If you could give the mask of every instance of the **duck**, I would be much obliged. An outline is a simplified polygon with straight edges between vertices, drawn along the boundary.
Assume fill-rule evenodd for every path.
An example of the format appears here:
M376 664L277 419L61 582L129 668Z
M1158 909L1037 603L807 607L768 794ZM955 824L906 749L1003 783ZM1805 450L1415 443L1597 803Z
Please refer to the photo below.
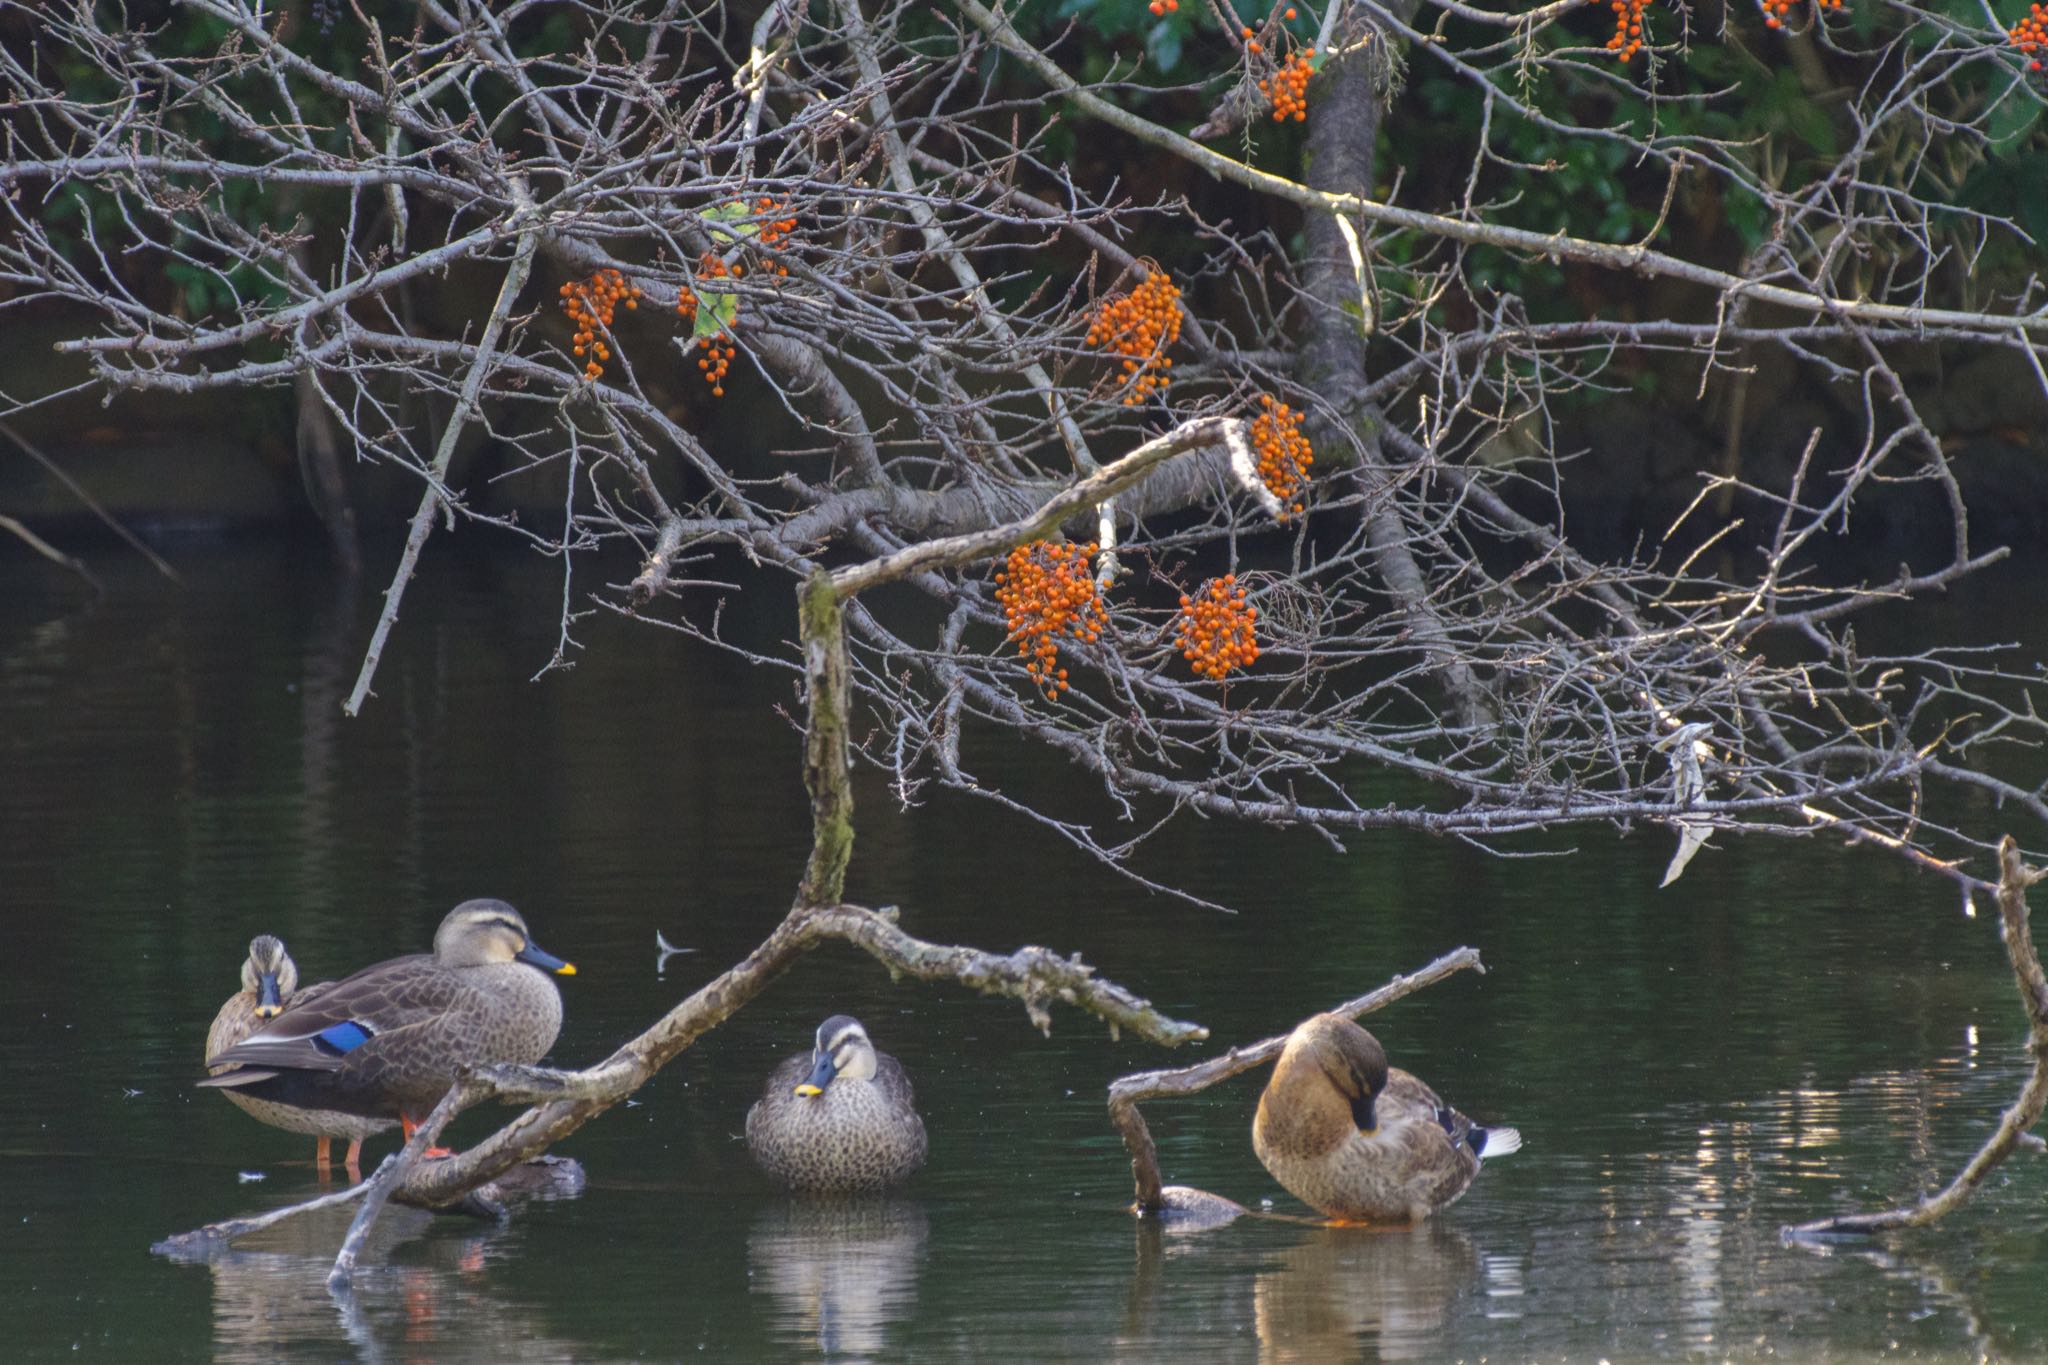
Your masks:
M472 899L451 909L436 931L433 953L398 957L368 966L310 998L302 996L233 1045L207 1057L208 1068L230 1067L197 1082L202 1087L217 1088L301 1111L328 1111L400 1122L407 1140L466 1068L492 1064L532 1065L549 1052L560 1030L562 1001L551 975L574 975L574 965L539 948L519 912L501 899Z
M928 1148L926 1130L914 1106L911 1080L895 1058L877 1051L859 1020L844 1014L831 1016L817 1028L813 1049L789 1056L769 1074L761 1099L748 1110L745 1135L750 1154L768 1175L794 1192L834 1194L876 1192L901 1183L924 1163Z
M313 1000L333 986L329 981L298 989L298 968L281 940L264 933L251 940L240 971L242 989L227 998L218 1011L207 1035L205 1056L211 1058L242 1042L261 1024L275 1018L291 1003ZM317 1136L315 1166L323 1174L331 1168L331 1140L339 1138L349 1141L343 1164L349 1171L358 1171L363 1140L393 1127L392 1121L327 1110L305 1109L254 1097L231 1088L222 1091L228 1100L263 1123L287 1131Z
M1343 1015L1319 1014L1300 1024L1288 1038L1260 1100L1253 1127L1254 1148L1263 1165L1286 1190L1327 1217L1341 1223L1414 1223L1445 1209L1465 1193L1485 1161L1519 1151L1522 1136L1512 1127L1482 1127L1446 1104L1418 1077L1388 1064L1383 1047L1370 1032Z

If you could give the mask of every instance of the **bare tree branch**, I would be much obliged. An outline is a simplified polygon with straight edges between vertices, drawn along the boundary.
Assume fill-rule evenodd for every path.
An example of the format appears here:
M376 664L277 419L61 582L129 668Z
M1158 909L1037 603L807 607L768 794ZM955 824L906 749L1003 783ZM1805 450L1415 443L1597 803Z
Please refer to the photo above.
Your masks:
M1785 1228L1787 1241L1809 1241L1835 1235L1859 1234L1929 1225L1960 1206L2018 1146L2024 1145L2048 1106L2048 981L2031 937L2026 889L2048 874L2023 862L2017 844L2008 836L2000 842L2000 877L1997 889L2004 943L2029 1026L2028 1048L2033 1067L2012 1106L2005 1110L1992 1134L1946 1187L1911 1204L1875 1212L1841 1214Z
M1226 1054L1187 1067L1135 1073L1118 1078L1109 1087L1108 1109L1131 1158L1136 1194L1133 1211L1140 1214L1157 1213L1171 1204L1159 1170L1156 1147L1138 1103L1154 1099L1186 1097L1275 1059L1287 1043L1288 1032L1249 1045L1232 1047ZM1465 969L1485 973L1477 950L1461 946L1414 972L1396 977L1378 989L1336 1006L1330 1012L1356 1020ZM1182 1192L1181 1203L1190 1203Z

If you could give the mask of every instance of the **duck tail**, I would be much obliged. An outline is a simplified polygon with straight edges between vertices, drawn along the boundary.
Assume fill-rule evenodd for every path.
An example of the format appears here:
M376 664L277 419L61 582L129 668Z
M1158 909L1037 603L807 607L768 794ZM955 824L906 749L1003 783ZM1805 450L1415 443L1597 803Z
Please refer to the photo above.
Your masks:
M1474 1127L1469 1136L1475 1154L1483 1160L1508 1155L1520 1150L1523 1141L1518 1129L1511 1127L1497 1127L1483 1128Z
M236 1088L253 1085L272 1079L280 1073L275 1070L238 1066L231 1070L199 1080L193 1084L202 1088Z

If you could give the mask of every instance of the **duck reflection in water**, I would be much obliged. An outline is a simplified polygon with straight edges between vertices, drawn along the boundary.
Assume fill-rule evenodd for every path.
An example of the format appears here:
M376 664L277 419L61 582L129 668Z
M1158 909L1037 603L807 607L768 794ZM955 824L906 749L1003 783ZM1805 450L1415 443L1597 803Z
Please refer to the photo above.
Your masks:
M774 1297L778 1311L778 1337L810 1357L843 1360L879 1359L889 1355L889 1329L913 1315L929 1228L923 1208L915 1202L874 1198L794 1202L765 1211L749 1232L751 1286Z
M348 1290L330 1295L323 1282L355 1210L347 1206L297 1216L235 1241L175 1257L207 1266L213 1278L213 1361L233 1363L350 1356L364 1361L561 1360L581 1358L585 1344L549 1337L542 1319L494 1293L488 1267L510 1227L495 1224L471 1236L446 1237L447 1221L420 1210L392 1206L383 1211ZM405 1246L404 1263L394 1263L393 1251Z
M1288 1365L1359 1359L1405 1360L1437 1357L1443 1350L1443 1332L1457 1299L1479 1280L1479 1260L1469 1241L1459 1233L1434 1224L1370 1229L1317 1229L1281 1254L1277 1265L1255 1276L1253 1309L1262 1365Z

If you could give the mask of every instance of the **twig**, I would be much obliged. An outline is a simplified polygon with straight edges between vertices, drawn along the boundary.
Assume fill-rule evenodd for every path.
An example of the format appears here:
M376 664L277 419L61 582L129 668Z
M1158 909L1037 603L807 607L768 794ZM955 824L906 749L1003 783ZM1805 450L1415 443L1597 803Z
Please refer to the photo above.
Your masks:
M1137 1105L1142 1100L1192 1095L1271 1060L1284 1048L1288 1035L1280 1034L1188 1067L1132 1073L1110 1083L1108 1106L1111 1119L1120 1132L1131 1161L1137 1196L1132 1210L1141 1214L1156 1212L1166 1207L1155 1142ZM1333 1008L1331 1012L1356 1020L1467 968L1485 973L1478 950L1462 946L1410 974L1398 976L1380 988Z
M122 540L146 559L163 576L182 586L182 579L171 565L129 530L50 457L26 439L8 423L0 420L0 436L4 436L41 465L90 511ZM79 563L53 551L45 551L93 581ZM41 547L41 542L27 536L33 547Z
M444 500L445 481L460 434L475 409L501 335L518 296L526 283L540 230L536 223L518 228L518 242L456 406L444 430L403 551L353 690L342 708L349 717L357 716L367 695L406 588L411 579L421 551L433 525L435 510ZM511 221L516 226L532 206L516 178L521 210Z
M78 575L99 595L104 595L104 589L82 560L67 554L46 542L17 518L0 514L0 528L14 535L36 553Z
M2015 841L2008 835L1999 844L2000 875L1997 892L2005 945L2030 1027L2028 1048L2033 1060L2032 1070L2013 1105L2002 1114L1997 1129L1946 1187L1911 1204L1875 1212L1839 1215L1786 1228L1783 1236L1789 1241L1812 1240L1834 1234L1857 1234L1930 1224L1960 1205L2016 1147L2021 1146L2048 1106L2048 982L2031 937L2025 889L2048 874L2024 864Z

